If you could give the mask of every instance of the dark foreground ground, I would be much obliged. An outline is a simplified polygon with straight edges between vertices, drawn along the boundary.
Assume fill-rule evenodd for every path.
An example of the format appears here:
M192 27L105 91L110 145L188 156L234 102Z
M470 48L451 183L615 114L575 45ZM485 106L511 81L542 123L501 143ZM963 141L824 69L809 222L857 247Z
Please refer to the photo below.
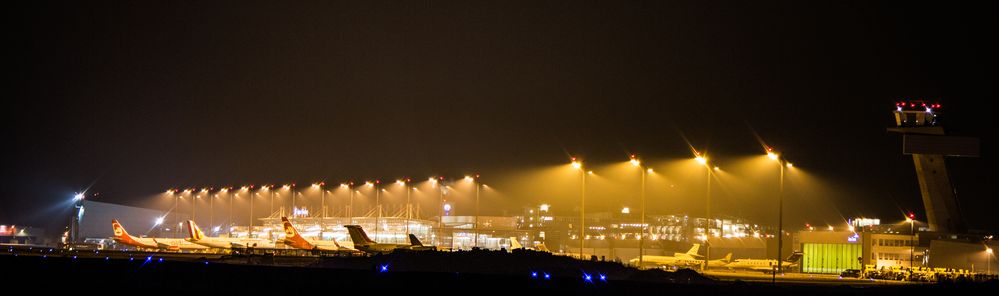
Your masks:
M583 263L562 257L533 254L505 254L484 252L405 254L357 258L270 258L263 256L239 257L150 255L141 253L124 253L106 252L97 254L0 254L0 282L7 287L24 287L18 295L59 292L80 293L143 294L204 295L208 293L255 295L275 293L292 294L302 293L332 295L362 292L377 295L390 295L396 293L438 295L570 295L589 294L631 295L990 295L999 292L997 283L958 283L915 285L869 286L749 283L737 281L715 281L691 271L670 272L654 271L638 271L610 263Z

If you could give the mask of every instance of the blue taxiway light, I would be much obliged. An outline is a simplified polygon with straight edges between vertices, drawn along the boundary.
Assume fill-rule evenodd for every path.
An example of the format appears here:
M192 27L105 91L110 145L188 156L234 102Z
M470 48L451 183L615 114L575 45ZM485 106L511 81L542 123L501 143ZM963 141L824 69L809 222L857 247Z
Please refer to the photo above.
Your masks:
M383 273L388 271L388 266L387 264L385 265L381 265L379 269L380 270L378 271Z
M549 273L544 273L544 278L545 280L549 280L551 277Z
M163 258L158 258L160 259L157 261L162 262L164 261Z
M607 281L606 276L607 275L601 274L599 276L600 281L606 282Z
M592 276L589 274L584 273L583 275L583 279L588 282L592 282Z
M537 278L538 277L538 273L536 272L532 272L531 275L533 278Z

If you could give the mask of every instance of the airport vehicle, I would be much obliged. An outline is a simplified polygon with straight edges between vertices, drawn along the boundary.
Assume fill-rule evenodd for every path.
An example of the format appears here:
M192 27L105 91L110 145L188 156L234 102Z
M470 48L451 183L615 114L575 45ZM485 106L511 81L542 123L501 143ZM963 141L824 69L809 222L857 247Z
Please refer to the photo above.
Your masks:
M724 267L734 270L737 269L757 271L768 273L773 272L776 268L777 260L769 259L735 259ZM802 252L793 252L782 264L782 270L787 270L787 269L797 265L803 254Z
M300 235L300 234L286 217L282 217L282 219L285 235L284 244L295 248L309 250L332 251L357 252L357 250L348 247L342 246L334 239L329 241L308 239Z
M845 269L840 275L840 277L847 278L860 278L861 276L861 271L858 269Z
M360 225L345 225L353 242L353 247L366 253L379 254L390 253L396 251L425 251L436 250L436 246L426 246L421 243L415 235L411 234L409 235L410 243L409 245L403 244L392 244L378 243L370 239Z
M209 237L204 234L194 221L188 220L187 222L189 238L187 240L193 243L211 248L226 249L234 249L257 248L271 249L276 247L274 242L266 239L254 238L241 238L219 237Z
M125 229L117 219L113 219L112 223L114 234L114 240L118 243L135 247L141 249L175 251L207 250L209 247L191 243L183 239L175 238L140 238L129 235Z

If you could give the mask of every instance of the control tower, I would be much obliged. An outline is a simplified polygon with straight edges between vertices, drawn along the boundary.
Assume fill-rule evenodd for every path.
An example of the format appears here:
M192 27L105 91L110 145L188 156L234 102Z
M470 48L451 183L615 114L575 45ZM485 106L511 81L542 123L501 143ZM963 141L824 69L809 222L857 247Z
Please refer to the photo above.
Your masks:
M945 163L946 156L968 157L979 157L979 138L946 136L943 128L938 121L938 114L941 109L941 104L918 100L896 102L894 114L896 127L888 128L889 132L897 132L903 134L903 154L912 155L930 231L950 233L962 233L966 231L966 226L960 211L956 195L952 187Z

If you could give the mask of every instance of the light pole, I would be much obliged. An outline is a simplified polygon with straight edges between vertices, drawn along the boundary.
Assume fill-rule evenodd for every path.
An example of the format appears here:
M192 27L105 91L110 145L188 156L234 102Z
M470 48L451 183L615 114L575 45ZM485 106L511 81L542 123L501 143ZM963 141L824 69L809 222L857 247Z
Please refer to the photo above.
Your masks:
M232 217L233 209L234 193L231 192L227 194L229 198L229 208L226 225L227 235L228 237L232 237L231 230L232 232Z
M348 216L349 224L353 225L353 213L352 215L353 207L354 191L353 186L353 182L347 182L345 183L341 183L341 188L346 188L349 192L349 199L348 208L345 214Z
M380 190L381 192L380 184L380 180L375 180L376 205L376 210L375 233L375 237L376 243L379 236L380 220L382 212L382 208L380 202Z
M411 189L409 186L410 179L406 178L405 181L401 180L397 180L397 184L401 185L406 191L406 219L405 221L406 225L405 229L407 237L409 236L410 230L409 226L411 217L411 206L410 202L411 194Z
M320 219L320 239L322 236L322 234L325 229L326 210L325 201L325 190L323 187L325 184L325 182L321 182L317 183L313 183L312 187L319 190L321 194L321 209L322 211Z
M269 210L268 217L270 217L274 213L273 209L275 193L276 190L272 190L273 185L268 185L264 187L268 190L270 196L269 205Z
M377 243L378 238L380 217L381 216L380 199L379 187L378 184L380 184L380 180L375 180L375 182L373 183L369 181L365 183L365 186L372 187L375 192L376 198L376 217L374 225L375 230L374 239Z
M175 201L175 211L179 212L180 211L179 206L179 199L183 198L182 197L181 195L178 195L176 200ZM191 195L191 194L194 190L189 188L184 190L182 194L186 194ZM179 228L176 228L176 234L175 232L176 237L180 237L181 233L181 227L177 227ZM176 214L174 216L174 222L180 222L179 216L178 218ZM192 201L193 199L193 194L192 196ZM193 212L192 215L193 217Z
M162 216L158 218L158 220L162 219L163 220L173 211L175 211L177 206L179 196L178 192L174 189L168 189L166 193L171 197L175 199L175 203L172 209L170 209ZM156 225L158 226L163 223L162 221L161 222ZM162 229L160 229L161 234L162 233Z
M269 193L270 205L270 209L272 210L273 206L273 192L270 187L272 186L268 185L262 185L260 189L260 191L265 191L268 195ZM270 212L268 213L267 217L268 217L274 212L272 211ZM258 191L257 195L260 196Z
M438 226L438 241L437 245L443 245L444 229L443 219L444 213L444 177L439 177L440 181L434 177L430 177L429 180L432 186L437 186L439 190L439 217Z
M991 275L991 258L993 253L993 249L991 247L987 247L986 249L987 259L987 274Z
M291 200L292 206L291 217L295 217L297 210L296 205L297 195L296 197L296 192L294 189L295 185L291 184L289 187L289 191L291 196Z
M247 238L251 238L253 233L253 220L254 206L255 196L259 196L259 192L255 193L251 192L253 185L251 185L247 190L247 198L249 199L250 207L249 205L248 225L248 229Z
M580 251L579 256L580 260L584 260L584 256L583 254L584 250L585 238L585 202L586 176L587 172L585 170L581 161L580 161L575 157L571 157L571 166L576 169L580 171L581 175L580 194L581 215L580 226Z
M325 184L325 182L319 182L321 183L316 183L312 185L314 189L315 188L318 189L321 193L321 204L322 214L321 218L324 219L326 218L325 194L325 191L323 187Z
M210 229L214 227L214 200L219 197L218 196L217 194L209 194L208 199L209 197L210 209L210 220L209 227Z
M779 165L779 173L778 216L778 245L776 258L777 260L777 272L773 273L772 282L775 282L776 274L783 271L782 261L783 259L781 255L782 249L783 230L782 225L782 219L784 187L784 171L785 167L790 168L794 166L774 151L772 147L766 147L767 156L772 160L777 161Z
M644 262L643 254L644 256L644 242L646 235L646 179L648 174L653 172L653 170L642 165L641 161L634 155L630 155L630 163L634 166L640 168L641 178L640 192L641 206L641 233L639 236L639 263L638 268L641 269Z
M478 179L479 175L475 175L475 177L469 176L465 176L465 180L471 182L475 188L475 205L476 213L474 222L473 227L474 238L473 239L473 247L478 247L477 242L479 234L478 225L479 225L480 211L479 203L480 191Z
M250 203L250 210L252 213L253 199L253 195L250 191L250 187L246 186L242 186L241 189L242 192L245 192L248 199ZM248 229L248 237L249 235L250 231ZM252 222L252 218L250 218L251 220ZM248 225L250 224L249 222Z
M231 194L229 191L231 188L228 187L224 187L220 189L220 193L224 193L228 195ZM215 230L214 225L212 225L213 229L212 227L213 234L217 234ZM221 198L223 197L218 197L216 194L216 198ZM212 206L213 208L213 203ZM231 220L231 215L230 218ZM228 219L227 222L228 224ZM231 201L231 197L230 200ZM231 204L231 202L229 203Z
M293 200L293 194L291 194L291 185L289 184L287 184L282 186L282 188L288 191L292 198ZM281 204L281 214L280 214L282 217L286 216L284 211L285 207L284 208L285 203L283 201Z
M700 164L704 166L706 170L706 209L705 214L706 218L705 235L704 244L705 242L705 253L706 251L705 259L710 260L711 249L710 238L712 236L711 229L714 226L710 215L711 199L711 187L712 171L707 157L695 151L695 160Z
M913 238L915 237L914 228L914 213L910 212L906 218L906 223L907 221L910 225L910 238L909 242L910 246L910 268L911 270L914 266L914 247Z
M200 197L201 193L207 192L207 188L203 188L203 189L196 193L192 193L191 204L192 212L191 216L191 220L195 222L196 223L197 222L196 215L196 200L201 198Z

